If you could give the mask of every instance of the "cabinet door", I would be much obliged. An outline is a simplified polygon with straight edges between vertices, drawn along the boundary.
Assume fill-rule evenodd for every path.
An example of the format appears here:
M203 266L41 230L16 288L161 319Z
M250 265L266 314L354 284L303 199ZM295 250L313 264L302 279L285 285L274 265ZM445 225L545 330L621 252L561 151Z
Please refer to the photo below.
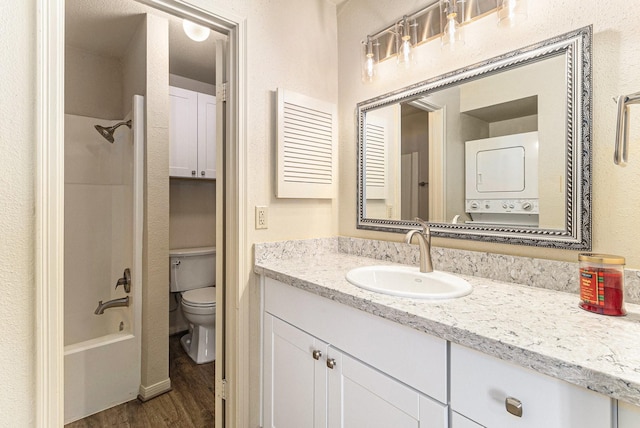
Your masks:
M310 335L265 312L264 322L264 426L281 428L326 427L326 368L324 361L327 349L327 345ZM313 355L314 350L321 353L316 361Z
M198 177L212 179L216 178L216 147L217 143L216 138L216 97L211 95L198 93Z
M421 394L407 386L350 356L330 347L326 359L334 364L328 364L328 427L333 428L355 428L360 427L379 428L443 428L447 427L447 410L446 406Z
M197 131L198 121L197 117L198 107L198 100L196 92L174 87L169 87L170 101L170 141L169 174L173 177L196 177L198 169L198 138Z

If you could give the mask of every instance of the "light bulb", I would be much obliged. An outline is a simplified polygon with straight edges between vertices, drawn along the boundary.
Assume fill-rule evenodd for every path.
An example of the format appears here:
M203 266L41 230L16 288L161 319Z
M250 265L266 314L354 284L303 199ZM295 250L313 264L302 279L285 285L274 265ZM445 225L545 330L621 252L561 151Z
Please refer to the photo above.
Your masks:
M402 40L398 54L397 61L398 65L404 66L405 68L409 68L413 59L413 51L409 36L404 36Z
M498 7L498 25L501 27L512 27L527 19L528 14L527 9L527 0L500 0Z
M463 29L456 19L457 15L456 13L452 13L447 16L447 22L444 29L442 37L442 46L447 47L452 51L461 46L465 44L464 35L464 31Z
M399 46L398 47L397 64L405 68L409 68L413 61L413 46L411 42L411 36L410 31L412 26L409 22L408 18L405 14L399 28L397 33L398 35L402 34Z
M372 55L367 55L363 68L363 74L362 79L365 83L369 83L374 81L376 76L376 71L375 62Z
M186 35L191 39L198 42L201 42L205 40L209 37L210 32L209 28L200 25L184 19L183 22L183 29Z
M367 41L364 45L364 58L362 72L362 81L365 83L369 83L373 82L376 78L377 74L377 66L373 48L374 44L371 38L369 36Z

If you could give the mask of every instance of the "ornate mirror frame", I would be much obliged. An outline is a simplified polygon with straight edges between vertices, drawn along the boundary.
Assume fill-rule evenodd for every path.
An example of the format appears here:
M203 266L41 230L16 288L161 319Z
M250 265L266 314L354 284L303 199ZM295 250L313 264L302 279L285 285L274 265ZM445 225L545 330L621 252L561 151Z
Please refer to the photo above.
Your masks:
M438 237L577 250L591 250L592 106L592 61L591 57L592 27L588 26L544 41L398 90L357 104L356 110L358 153L357 228L362 229L402 233L418 227L417 223L405 220L375 219L365 217L365 156L366 114L370 110L405 101L420 95L447 88L483 75L490 75L563 54L566 60L567 103L566 108L566 212L564 229L548 229L509 225L485 225L430 223L432 235Z

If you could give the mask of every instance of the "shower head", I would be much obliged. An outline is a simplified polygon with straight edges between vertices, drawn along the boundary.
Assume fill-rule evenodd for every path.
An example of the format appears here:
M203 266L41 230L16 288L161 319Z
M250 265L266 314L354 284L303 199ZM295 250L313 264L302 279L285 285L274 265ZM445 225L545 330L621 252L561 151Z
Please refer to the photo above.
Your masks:
M94 126L97 131L108 141L111 143L114 143L114 139L113 135L116 129L121 126L125 125L131 129L131 120L129 120L125 122L120 122L110 127L105 127L98 125Z

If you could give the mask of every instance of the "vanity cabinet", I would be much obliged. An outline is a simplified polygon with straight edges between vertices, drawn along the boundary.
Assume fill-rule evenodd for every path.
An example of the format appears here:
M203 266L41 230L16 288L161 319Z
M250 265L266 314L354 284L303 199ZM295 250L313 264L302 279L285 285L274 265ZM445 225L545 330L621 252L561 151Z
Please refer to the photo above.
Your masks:
M640 407L624 402L618 400L617 406L618 428L635 428L640 427Z
M264 377L269 405L265 407L266 426L275 427L317 427L326 426L325 396L327 392L326 367L322 360L327 354L327 344L269 314L264 315L265 344L264 361L265 368Z
M612 427L612 417L613 401L608 397L548 376L542 375L533 371L462 346L451 344L450 349L451 396L450 403L452 410L459 415L452 418L452 428L464 428L476 426L471 421L487 427L538 428L563 428L570 427L593 428Z
M216 97L214 96L176 87L169 87L170 103L170 177L216 179Z
M443 428L448 427L446 372L446 342L403 326L340 304L267 278L263 278L265 310L263 316L263 427L424 427ZM400 351L411 348L411 352Z

